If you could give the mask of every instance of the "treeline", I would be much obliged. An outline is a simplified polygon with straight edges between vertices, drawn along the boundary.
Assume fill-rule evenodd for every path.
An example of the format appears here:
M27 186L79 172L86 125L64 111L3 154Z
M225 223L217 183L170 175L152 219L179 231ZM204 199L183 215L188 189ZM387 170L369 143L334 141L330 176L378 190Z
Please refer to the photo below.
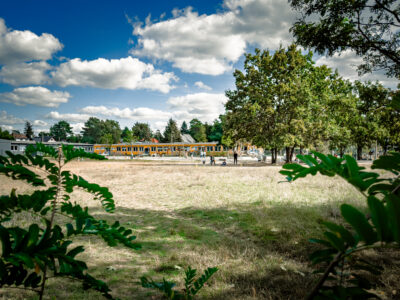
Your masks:
M159 130L153 132L147 123L135 122L131 128L127 127L122 129L117 121L108 119L102 120L95 117L91 117L86 121L80 134L73 134L71 125L66 121L62 120L51 126L49 132L40 132L38 136L43 137L50 136L59 141L106 144L114 144L122 142L129 143L140 141L151 141L153 138L160 142L178 142L182 141L182 134L189 134L196 142L216 141L221 144L228 145L229 139L224 139L223 134L223 124L224 116L220 116L220 118L214 121L212 124L204 123L197 119L193 119L187 124L184 120L180 128L175 120L170 118L163 132ZM34 137L32 124L26 121L24 133L29 140ZM7 131L0 131L2 138L12 139L12 135Z
M236 83L236 90L227 90L226 94L229 99L226 105L226 129L233 140L243 139L272 152L272 162L276 162L277 152L285 148L287 162L291 162L295 148L323 151L326 147L337 152L341 157L349 146L356 146L358 159L362 157L362 150L377 143L386 151L390 148L400 147L400 115L392 106L392 99L400 96L399 90L393 91L377 83L357 81L353 83L343 78L326 66L315 66L311 53L304 55L292 44L287 49L281 48L271 55L268 51L255 50L255 54L247 54L244 64L244 72L238 70L234 72Z

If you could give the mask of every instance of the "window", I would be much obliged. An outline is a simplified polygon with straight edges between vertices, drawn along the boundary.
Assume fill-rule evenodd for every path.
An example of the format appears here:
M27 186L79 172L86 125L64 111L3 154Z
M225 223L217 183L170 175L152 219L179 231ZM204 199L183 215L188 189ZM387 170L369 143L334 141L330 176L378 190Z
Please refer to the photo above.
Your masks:
M158 151L162 151L163 150L162 147L158 147L157 150Z
M18 150L18 146L16 145L11 145L11 149L12 151L17 150Z
M152 152L156 151L156 147L151 147L151 151L154 151Z
M128 151L130 152L132 148L130 147L128 147Z
M117 151L121 151L121 147L117 147Z
M122 151L126 151L126 147L124 147L123 146Z
M143 151L143 147L140 147L139 150L142 151Z

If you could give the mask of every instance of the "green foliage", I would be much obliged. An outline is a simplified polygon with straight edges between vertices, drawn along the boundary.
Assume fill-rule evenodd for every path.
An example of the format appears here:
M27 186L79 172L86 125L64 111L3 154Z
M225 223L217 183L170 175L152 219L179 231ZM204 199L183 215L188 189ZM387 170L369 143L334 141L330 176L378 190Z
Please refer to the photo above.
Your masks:
M206 129L204 125L200 120L196 119L192 119L190 122L190 135L198 142L207 142Z
M364 64L359 66L359 71L365 73L374 70L385 70L388 76L400 77L400 54L398 50L400 39L397 29L400 25L400 3L395 0L374 0L370 1L360 0L290 0L291 6L299 11L299 18L291 29L297 42L302 46L314 48L320 54L332 54L350 49L354 51L364 59Z
M202 275L196 279L196 274L197 270L193 269L189 266L185 273L185 287L183 291L177 291L173 289L176 284L172 282L168 281L163 278L163 282L156 282L151 279L145 277L141 277L141 283L143 287L155 289L161 291L167 299L179 300L182 299L188 300L193 299L195 295L199 292L204 285L211 277L214 273L218 271L218 268L215 267L206 269Z
M50 127L50 136L51 134L54 138L55 139L59 141L64 141L67 139L68 135L72 134L72 129L69 123L63 120L62 120Z
M180 130L182 134L189 134L190 132L187 124L186 121L183 121L181 127L181 129Z
M321 279L309 295L309 299L365 299L376 296L367 291L373 286L360 270L367 271L374 274L379 274L380 268L365 261L359 256L353 254L363 250L382 247L399 249L400 245L400 177L400 153L391 153L374 161L372 168L391 172L394 176L390 177L386 176L382 177L377 173L365 171L364 167L358 166L354 158L347 156L340 158L315 152L312 155L298 155L299 160L306 165L294 164L286 164L280 172L290 182L308 175L314 175L318 173L328 176L339 176L358 189L366 198L369 214L365 214L351 205L342 204L340 208L341 214L347 223L346 227L328 222L322 223L327 230L324 234L325 240L311 238L310 242L322 245L324 249L315 251L310 257L314 264L326 263L327 267L323 272ZM327 280L333 281L328 285L324 285Z
M76 158L106 159L102 156L92 153L87 153L82 150L76 150L71 146L62 145L58 150L41 144L27 146L25 155L15 155L11 152L7 152L8 157L0 156L0 173L16 180L22 180L38 188L31 193L25 194L20 194L14 189L7 195L0 196L0 238L2 246L0 261L0 287L21 287L37 292L42 299L45 288L45 284L50 272L51 276L71 278L81 281L84 289L92 288L98 291L107 298L113 298L106 283L91 276L88 272L86 262L76 259L76 255L85 251L82 246L69 247L72 243L71 237L79 235L95 235L101 237L110 247L120 244L133 249L139 249L131 230L120 226L119 222L109 225L106 221L97 219L90 214L87 207L82 207L78 204L70 200L70 194L77 188L84 190L94 195L94 199L99 201L106 212L112 213L115 208L113 197L109 189L87 181L83 178L62 169L68 162ZM34 223L25 228L7 226L6 221L12 220L20 212L29 212L39 217L42 221L42 225ZM54 223L59 215L71 220L62 226ZM52 162L41 155L52 157L57 162Z
M87 121L82 131L82 141L89 143L101 143L102 137L106 135L111 136L112 143L119 143L121 136L121 131L120 126L118 122L114 120L101 120L94 117L90 117Z
M149 124L136 122L133 126L132 128L132 132L133 136L137 137L140 142L142 140L146 141L150 141L150 140L152 136L152 132L150 128Z
M163 139L162 141L167 143L174 142L180 142L182 141L180 131L177 126L177 123L171 117L168 122L163 135Z
M32 139L34 135L33 128L32 124L28 121L26 121L24 131L24 133L28 139Z
M6 130L3 130L0 126L0 139L14 140L13 139L13 138L11 134Z

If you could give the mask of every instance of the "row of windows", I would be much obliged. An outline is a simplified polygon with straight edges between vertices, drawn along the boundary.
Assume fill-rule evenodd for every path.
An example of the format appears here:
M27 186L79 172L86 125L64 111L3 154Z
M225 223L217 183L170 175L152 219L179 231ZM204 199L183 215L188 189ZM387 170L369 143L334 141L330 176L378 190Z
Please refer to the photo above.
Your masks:
M177 146L169 147L157 147L153 146L149 147L128 147L112 146L111 149L112 151L123 152L139 152L137 151L143 152L144 150L154 152L165 152L170 151L174 152L179 151L191 151L189 150L198 151L209 151L207 152L216 151L220 151L227 150L227 149L221 146L206 146L184 147L175 147ZM107 150L108 152L109 147L95 147L99 150Z

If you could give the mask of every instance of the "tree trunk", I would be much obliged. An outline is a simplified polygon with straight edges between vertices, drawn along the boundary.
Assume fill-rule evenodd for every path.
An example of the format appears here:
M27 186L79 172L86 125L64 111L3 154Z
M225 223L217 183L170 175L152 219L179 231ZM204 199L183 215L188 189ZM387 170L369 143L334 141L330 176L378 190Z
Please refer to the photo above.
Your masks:
M387 153L388 148L388 144L385 144L383 147L383 155L386 155Z
M271 149L271 164L275 164L276 162L276 148L272 148L274 149Z
M300 155L303 155L303 148L304 147L300 146Z
M293 146L290 150L290 154L289 161L292 162L293 160L293 156L295 147Z
M290 158L291 152L291 148L289 147L285 147L286 157L286 158L285 162L288 163L291 161L291 156Z
M340 148L340 158L343 158L344 154L344 148Z
M357 145L357 160L361 160L362 158L362 147L361 145Z

